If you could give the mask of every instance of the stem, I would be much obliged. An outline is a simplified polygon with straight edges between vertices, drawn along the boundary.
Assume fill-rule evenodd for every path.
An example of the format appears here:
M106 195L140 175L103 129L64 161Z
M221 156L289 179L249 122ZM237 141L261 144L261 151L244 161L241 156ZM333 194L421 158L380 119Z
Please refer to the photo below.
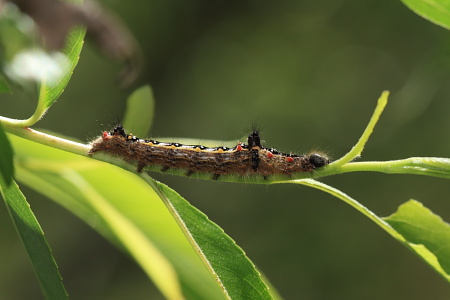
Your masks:
M8 132L23 138L45 145L62 150L76 154L80 155L87 156L88 151L90 150L90 146L86 144L82 144L47 134L31 129L27 127L24 128L20 127L15 127L4 125L4 129ZM0 118L1 123L5 118Z
M7 131L9 127L22 127L22 128L31 126L38 122L42 118L46 111L46 105L45 101L47 90L45 81L43 81L40 86L39 97L38 103L34 113L30 118L23 120L13 119L0 116L0 121L4 126Z
M32 117L29 117L31 118L25 120L21 120L9 118L4 117L0 116L0 124L1 122L3 126L6 131L8 131L9 128L13 127L17 127L21 128L29 126L29 124L33 122Z
M352 172L359 172L363 171L387 173L388 174L406 174L425 175L450 179L450 158L422 157L412 157L407 159L379 162L375 161L363 162L355 162L346 164L336 169L332 169L332 175L336 174ZM328 175L325 169L321 175Z

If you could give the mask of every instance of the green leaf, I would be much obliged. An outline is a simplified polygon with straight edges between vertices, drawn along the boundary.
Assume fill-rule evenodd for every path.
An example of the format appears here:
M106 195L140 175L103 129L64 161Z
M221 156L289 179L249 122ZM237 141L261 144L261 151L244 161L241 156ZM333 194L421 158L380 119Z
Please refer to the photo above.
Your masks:
M273 299L266 285L253 264L246 256L243 250L217 225L208 219L208 217L191 205L177 193L162 183L156 182L157 186L161 192L167 205L190 241L218 281L229 299Z
M336 169L360 156L379 119L386 106L388 102L388 98L390 93L389 91L383 91L377 102L377 105L373 113L369 122L360 138L356 144L352 148L348 153L328 166L328 170L332 170Z
M79 27L70 32L67 38L67 42L62 52L66 55L69 60L70 66L62 76L57 84L51 87L44 87L44 93L40 92L44 97L45 107L48 108L57 100L64 90L68 83L79 60L79 57L82 49L86 29Z
M125 114L122 125L129 131L130 131L135 135L142 138L145 138L150 130L153 119L154 111L154 99L152 89L148 84L137 89L128 97L127 102L127 106Z
M450 1L446 0L402 0L403 3L413 11L420 16L434 23L447 29L450 29Z
M450 254L449 252L450 236L449 225L444 222L437 216L417 202L408 202L400 207L398 212L391 216L384 219L378 216L357 201L341 191L325 184L311 179L303 179L299 180L284 181L286 183L292 183L306 185L326 192L342 200L367 217L397 240L415 253L431 266L433 269L450 282L450 276L443 268L445 267L448 271ZM425 237L428 233L432 236L429 238Z
M421 203L414 200L410 200L400 206L396 212L390 216L384 219L411 244L423 245L438 262L448 277L450 273L450 225L442 220L439 216L435 214Z
M21 182L47 196L79 217L118 247L129 253L153 281L167 299L182 299L181 293L189 299L225 299L222 292L186 238L160 198L148 184L136 175L115 166L39 144L16 136L9 136L16 150L17 163L16 167L17 177Z
M13 158L13 151L11 147L10 143L4 131L3 127L0 122L0 174L3 178L7 186L11 184L13 177L14 173Z
M62 52L67 56L68 61L68 65L64 72L56 83L49 86L44 82L41 83L37 108L33 115L22 125L25 126L30 126L34 124L42 118L46 111L59 97L63 92L71 77L74 69L77 65L82 48L86 29L79 27L72 30L67 37L67 43Z
M3 179L0 177L0 189L13 222L21 238L37 276L46 299L68 299L66 291L62 283L62 279L59 273L58 268L52 255L52 252L44 236L44 234L28 203L15 182L8 187ZM23 286L26 287L27 283L23 282Z
M168 299L183 299L181 290L176 273L171 264L157 248L134 223L121 213L117 208L110 204L106 198L96 190L97 189L75 171L67 170L63 175L64 179L73 184L78 188L80 193L88 200L93 212L99 216L114 236L129 253L139 262L143 268L154 280L156 285L158 286Z

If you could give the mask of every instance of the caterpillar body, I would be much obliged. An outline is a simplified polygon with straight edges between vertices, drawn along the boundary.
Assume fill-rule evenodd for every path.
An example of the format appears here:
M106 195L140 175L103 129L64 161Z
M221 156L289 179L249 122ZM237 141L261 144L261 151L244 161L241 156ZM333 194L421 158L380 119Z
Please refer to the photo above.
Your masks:
M257 176L266 180L273 175L290 178L294 173L310 173L319 168L326 166L330 161L324 154L312 153L305 155L299 155L282 153L273 148L262 147L259 131L255 130L248 135L247 143L237 143L235 147L207 147L200 145L185 145L178 143L166 143L153 140L144 140L125 132L123 126L118 125L109 132L103 132L102 136L93 142L88 155L92 155L97 152L102 152L117 156L128 162L136 164L138 173L148 167L163 172L173 169L183 170L186 177L196 173L211 174L211 179L218 180L222 175Z

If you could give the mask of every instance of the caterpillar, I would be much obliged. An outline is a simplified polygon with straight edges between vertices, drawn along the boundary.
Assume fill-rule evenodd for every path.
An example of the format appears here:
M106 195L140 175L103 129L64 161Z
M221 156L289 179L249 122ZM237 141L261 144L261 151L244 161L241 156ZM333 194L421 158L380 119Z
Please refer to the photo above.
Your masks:
M112 130L103 132L102 136L92 142L92 147L88 154L92 155L97 152L102 152L119 157L128 162L137 164L137 172L142 172L146 167L163 172L173 169L183 170L185 176L190 176L195 173L210 174L212 179L217 180L222 176L230 174L244 176L257 175L266 180L273 175L283 175L289 178L295 173L306 172L311 173L317 169L325 166L331 162L325 155L313 152L306 155L299 155L283 153L273 148L267 148L262 146L258 130L254 130L248 135L247 143L238 143L232 148L221 146L212 148L201 145L185 145L178 143L168 143L141 139L131 134L127 134L122 125L118 125Z

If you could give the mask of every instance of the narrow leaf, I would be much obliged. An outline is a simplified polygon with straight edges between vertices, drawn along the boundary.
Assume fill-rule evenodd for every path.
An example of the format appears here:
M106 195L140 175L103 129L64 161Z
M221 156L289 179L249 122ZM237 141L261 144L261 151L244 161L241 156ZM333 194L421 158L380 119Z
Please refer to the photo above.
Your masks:
M156 182L158 188L163 196L164 195L163 199L180 225L193 246L202 258L223 289L229 299L272 299L267 286L263 281L259 273L253 264L246 256L243 250L217 225L208 219L208 217L191 205L177 193L162 183Z
M62 279L59 273L58 268L52 254L52 252L44 236L44 234L28 203L15 182L13 182L8 188L4 180L0 177L0 189L13 222L19 234L32 263L34 269L37 276L46 299L68 299L66 291L62 283ZM26 286L27 282L21 285Z
M348 153L328 166L329 170L339 167L351 161L357 157L360 156L380 117L382 113L388 102L389 91L383 91L377 102L377 105L375 109L369 122L360 138L356 144L352 148Z
M44 100L46 108L50 107L59 97L61 95L70 79L76 66L77 65L84 41L85 32L85 28L78 27L70 32L67 39L67 43L62 52L62 53L66 55L70 64L65 73L56 85L49 87L45 87L45 93L40 93L44 95Z
M78 62L81 51L86 29L79 27L70 32L67 39L67 43L62 52L67 58L67 64L63 71L65 71L58 80L55 80L56 83L49 85L44 81L41 82L38 104L34 114L21 126L30 126L34 124L42 118L46 111L59 97L63 92L71 77Z
M81 175L76 172L71 170L67 170L62 177L76 186L88 201L93 210L105 223L111 231L121 242L124 247L142 266L145 271L155 280L155 284L159 287L167 299L179 300L184 299L176 273L171 264L155 246L136 225L113 206L92 186Z

